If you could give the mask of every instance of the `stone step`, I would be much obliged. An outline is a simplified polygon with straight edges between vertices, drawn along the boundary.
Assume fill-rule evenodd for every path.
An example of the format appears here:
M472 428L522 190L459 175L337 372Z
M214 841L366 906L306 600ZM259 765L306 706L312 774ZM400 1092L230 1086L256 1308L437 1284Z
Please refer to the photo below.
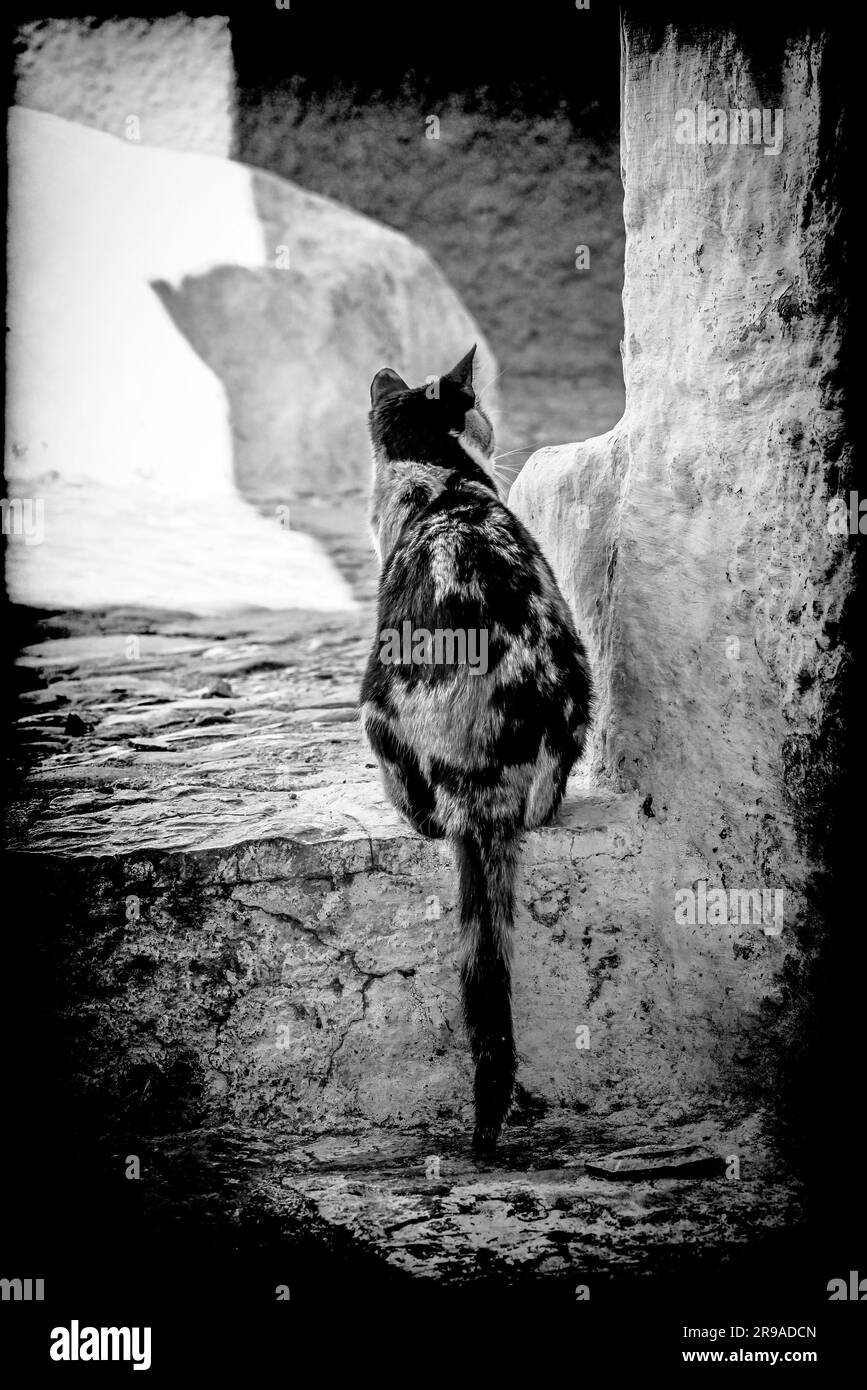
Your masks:
M204 1122L273 1121L312 1131L348 1124L470 1125L471 1077L459 1002L456 879L449 846L417 837L387 803L354 712L373 616L249 612L230 621L123 612L56 616L41 621L21 657L23 781L10 828L15 864L31 886L33 935L72 992L57 1022L57 1046L79 1084L102 1093L110 1115L140 1114L153 1131ZM731 1002L738 965L730 933L674 924L674 887L703 866L674 861L665 825L636 794L611 794L575 778L555 824L525 837L517 889L513 986L521 1094L536 1113L565 1110L611 1115L652 1105L672 1124L691 1112L692 1096L714 1101L719 1069L751 1022ZM740 952L774 949L756 928ZM711 1011L704 1001L709 979L722 1001Z

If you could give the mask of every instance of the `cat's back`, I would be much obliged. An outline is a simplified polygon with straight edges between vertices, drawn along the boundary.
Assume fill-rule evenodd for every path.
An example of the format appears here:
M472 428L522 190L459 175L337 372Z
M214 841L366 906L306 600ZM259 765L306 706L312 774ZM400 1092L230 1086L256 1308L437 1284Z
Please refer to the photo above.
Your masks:
M522 633L539 642L553 621L564 623L578 642L571 616L541 549L520 520L488 485L473 482L456 487L444 487L405 525L384 568L380 583L380 622L402 616L422 623L424 615L446 626L495 625L510 634Z
M473 483L441 491L401 532L381 576L378 639L372 650L362 694L364 704L385 714L394 730L410 743L436 784L463 788L467 778L489 777L498 782L505 766L534 763L546 734L556 748L569 746L589 703L589 678L585 655L570 613L540 549L521 522L488 486ZM418 632L430 633L434 646L420 649L420 659L389 659L382 644L385 633L401 634L404 628L414 641Z

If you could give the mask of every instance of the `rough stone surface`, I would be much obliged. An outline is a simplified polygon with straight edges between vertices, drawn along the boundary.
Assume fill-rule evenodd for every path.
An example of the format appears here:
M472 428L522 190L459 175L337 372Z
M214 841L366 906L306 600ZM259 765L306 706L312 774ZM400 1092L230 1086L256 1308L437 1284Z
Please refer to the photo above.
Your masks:
M656 1177L697 1175L709 1172L719 1172L721 1167L719 1157L713 1154L706 1146L692 1143L676 1145L645 1145L609 1154L588 1162L587 1169L592 1175L631 1181L652 1179Z
M662 828L632 794L596 793L576 782L557 825L528 837L520 883L515 966L515 1011L521 1055L518 1098L494 1163L478 1164L469 1154L471 1078L458 1010L454 872L443 849L406 831L383 799L372 762L360 740L354 707L370 611L370 566L361 564L358 507L338 545L333 514L327 530L334 556L356 554L361 620L317 614L239 616L231 623L156 614L55 615L40 622L21 658L20 785L5 873L28 884L28 935L61 1002L45 1038L57 1083L94 1112L111 1152L106 1181L131 1152L141 1156L144 1181L133 1185L153 1235L198 1231L211 1250L253 1247L257 1268L266 1237L295 1300L336 1277L460 1288L480 1281L574 1300L579 1286L596 1299L616 1279L722 1269L755 1256L756 1243L796 1239L804 1218L802 1196L747 1085L734 1097L717 1083L745 1023L736 1001L745 958L766 975L780 948L754 928L727 934L718 962L732 1001L718 1017L706 1012L704 972L695 970L697 932L674 931L652 875L670 856ZM631 1148L682 1146L714 1156L713 1169L659 1175L633 1165L627 1182L593 1170ZM721 1171L733 1154L740 1162L737 1182ZM139 636L139 656L125 656L130 632Z
M235 78L228 18L219 16L193 17L180 14L158 19L122 18L100 21L93 18L41 19L20 26L16 62L16 100L19 104L97 128L115 136L173 149L226 157L231 153Z
M97 1077L114 1104L147 1085L157 1126L164 1100L187 1119L284 1119L312 1129L375 1123L433 1124L470 1114L471 1083L458 1001L455 876L446 845L421 839L398 819L387 801L355 718L358 687L373 626L374 575L361 498L329 510L322 540L355 583L360 615L249 613L230 620L123 612L45 619L22 655L22 745L26 779L16 806L13 840L36 877L59 971L99 983L98 997L119 1002L93 1008L91 1029L63 1040L83 1077ZM762 1019L741 995L746 980L755 999L769 996L788 946L751 924L715 930L675 925L671 908L677 873L702 873L702 860L673 847L665 825L632 794L597 793L577 776L557 824L526 837L519 889L514 991L523 1105L637 1114L645 1107L674 1124L731 1096L750 1109ZM300 511L299 523L316 532L319 508ZM71 714L86 733L66 733Z
M756 1250L758 1241L796 1237L803 1214L801 1194L749 1121L730 1129L708 1120L685 1125L681 1131L716 1156L715 1175L646 1176L628 1184L593 1173L611 1142L654 1131L646 1116L638 1127L615 1117L599 1123L565 1117L511 1128L493 1164L478 1164L469 1154L466 1136L443 1124L434 1133L375 1129L358 1134L325 1134L316 1137L233 1126L161 1138L145 1148L146 1199L158 1221L171 1221L178 1204L177 1190L192 1191L197 1219L228 1226L230 1237L268 1218L285 1259L300 1236L306 1252L317 1244L335 1249L379 1280L387 1273L458 1288L487 1278L500 1286L555 1293L598 1299L613 1276L654 1277L689 1266L720 1273L729 1262ZM734 1151L752 1155L738 1182L725 1180L721 1161ZM291 1297L303 1298L311 1280L308 1257L292 1270Z
M20 733L31 768L17 813L14 837L31 866L38 861L60 969L85 977L124 1006L95 1009L80 1069L116 1095L127 1093L129 1076L148 1078L155 1097L170 1083L182 1056L191 1068L188 1087L175 1084L177 1104L194 1116L291 1117L306 1125L402 1119L411 1124L469 1110L469 1076L459 1015L454 871L447 846L422 840L396 819L357 724L356 699L372 615L360 624L314 615L237 618L233 626L137 615L138 657L127 657L132 615L107 614L103 632L50 638L24 649L21 666L37 687L24 697ZM515 1001L525 1060L523 1083L546 1104L579 1103L623 1076L623 1053L575 1049L575 1026L606 1018L631 972L617 981L621 941L642 933L646 894L628 868L647 832L635 798L599 797L579 787L559 826L531 837L526 848ZM613 871L623 878L622 916L591 934ZM645 1070L644 1048L636 1038L630 1070ZM228 681L230 694L213 694L219 679Z
M796 40L770 64L755 65L738 38L650 31L629 16L624 27L622 137L626 233L624 372L627 402L622 422L605 436L536 453L513 487L512 504L541 539L594 654L599 698L592 771L609 788L634 791L669 835L671 874L681 890L703 877L710 888L783 890L785 930L773 966L759 976L746 956L731 980L718 972L718 926L695 929L691 973L700 1008L711 1016L738 1000L742 1056L765 1044L781 1052L797 1025L800 987L823 935L813 889L824 864L820 842L839 769L840 704L851 660L845 634L846 606L853 589L853 542L828 528L830 499L845 493L849 453L841 406L842 322L834 134L839 97L821 36ZM677 144L676 113L701 102L720 108L782 108L784 135L778 155L759 147ZM745 1020L759 1012L766 1018L762 1040Z

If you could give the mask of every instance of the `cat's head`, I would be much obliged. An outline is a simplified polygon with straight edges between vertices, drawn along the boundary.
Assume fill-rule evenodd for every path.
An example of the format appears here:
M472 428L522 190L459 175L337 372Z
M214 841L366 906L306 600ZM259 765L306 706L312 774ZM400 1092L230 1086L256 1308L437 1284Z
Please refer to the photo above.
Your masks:
M371 383L370 430L374 451L388 459L438 463L451 462L455 456L455 441L472 461L493 478L494 433L492 425L477 396L473 382L473 367L476 350L474 346L448 373L429 378L424 385L412 388L391 368L380 369Z

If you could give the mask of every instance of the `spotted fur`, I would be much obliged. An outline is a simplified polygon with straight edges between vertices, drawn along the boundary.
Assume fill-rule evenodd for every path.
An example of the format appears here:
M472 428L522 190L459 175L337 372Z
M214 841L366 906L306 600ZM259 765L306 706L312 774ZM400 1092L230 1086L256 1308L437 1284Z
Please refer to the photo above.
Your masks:
M522 831L548 823L560 804L570 771L583 749L591 711L591 683L586 654L565 601L535 540L502 500L495 477L493 430L472 386L474 349L436 384L412 389L391 369L380 370L371 386L370 428L374 466L371 524L381 563L377 629L361 692L363 726L381 768L385 788L398 811L424 836L449 838L458 866L462 957L460 969L464 1014L475 1070L475 1148L492 1150L512 1100L516 1063L511 1011L510 957L516 863ZM466 665L384 663L380 634L408 620L414 628L488 631L488 672L474 675Z

